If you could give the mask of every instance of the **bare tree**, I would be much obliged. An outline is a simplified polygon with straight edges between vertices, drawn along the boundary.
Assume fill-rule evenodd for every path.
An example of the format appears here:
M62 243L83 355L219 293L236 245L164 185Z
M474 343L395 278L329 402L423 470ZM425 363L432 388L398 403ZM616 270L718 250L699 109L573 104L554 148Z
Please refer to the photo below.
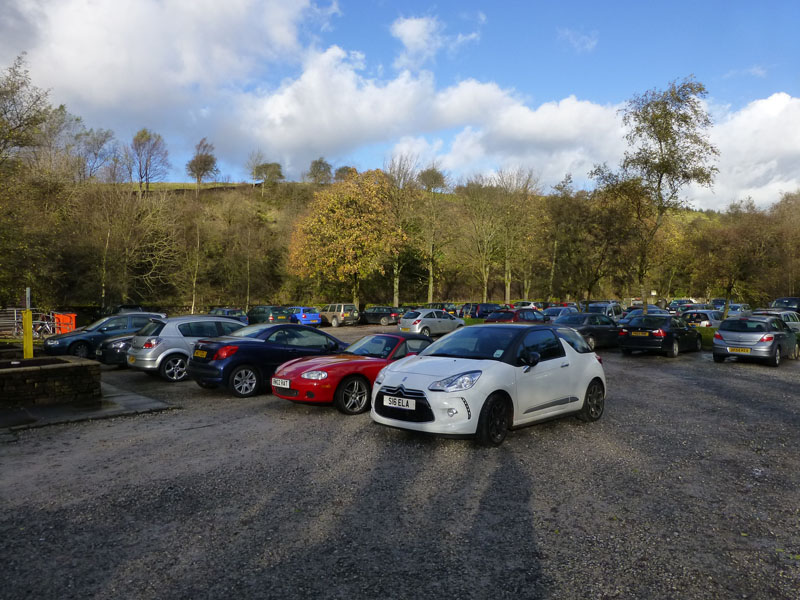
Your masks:
M130 146L130 150L132 161L132 169L137 179L139 186L139 192L149 192L150 182L160 181L165 178L170 167L166 145L161 135L144 128L135 135Z
M114 140L114 134L111 130L101 129L96 130L92 129L82 131L78 136L78 143L77 152L79 159L79 172L78 176L80 181L86 181L96 177L112 162L115 157L117 150Z

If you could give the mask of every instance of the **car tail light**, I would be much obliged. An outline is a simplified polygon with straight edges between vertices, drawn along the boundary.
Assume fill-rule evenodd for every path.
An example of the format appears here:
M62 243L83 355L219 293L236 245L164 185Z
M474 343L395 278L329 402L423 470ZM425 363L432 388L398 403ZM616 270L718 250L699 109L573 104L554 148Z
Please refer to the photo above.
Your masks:
M602 364L602 359L599 355L595 355L596 358L599 363Z
M765 334L760 338L759 342L770 342L774 340L774 336L771 334Z
M397 313L392 313L391 312L390 317L396 317L401 316Z
M271 315L268 317L268 321L272 322L273 320L274 322L274 317L275 316Z
M157 338L148 338L144 343L142 347L144 349L152 349L158 346L161 342L161 338L155 337Z
M715 332L714 337L714 339L723 340L723 339L722 335L718 332Z
M413 325L417 325L421 323L421 319L419 319L415 320L412 324Z
M301 318L306 319L307 317L307 315L303 313L302 315L301 313Z
M621 336L626 336L628 333L629 332L625 329L620 329L618 335Z
M659 329L653 332L653 336L656 337L662 338L666 337L666 334L663 329Z
M220 348L214 355L213 360L222 360L227 358L235 354L238 350L238 346L228 345Z

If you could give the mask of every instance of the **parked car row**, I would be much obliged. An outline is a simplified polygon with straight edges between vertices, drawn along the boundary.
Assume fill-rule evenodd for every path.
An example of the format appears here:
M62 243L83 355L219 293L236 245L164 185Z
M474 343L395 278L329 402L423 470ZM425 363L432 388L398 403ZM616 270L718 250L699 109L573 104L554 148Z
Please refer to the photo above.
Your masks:
M682 352L701 350L700 328L718 325L713 344L713 361L722 363L727 357L755 358L777 367L784 358L800 359L796 330L800 327L800 314L778 308L757 310L757 314L725 319L713 309L686 310L681 317L656 308L646 314L629 313L627 322L619 325L605 310L611 303L592 303L604 308L595 312L564 311L551 322L546 314L533 308L495 310L483 324L464 328L464 321L442 309L417 309L401 315L393 307L372 313L399 316L398 331L372 334L349 345L315 326L290 322L292 315L300 321L314 314L309 307L293 307L282 322L245 325L237 313L166 318L159 314L138 312L106 317L73 335L53 336L50 351L67 349L77 342L96 345L93 355L100 361L126 365L175 383L190 378L203 388L224 388L240 398L271 391L278 397L298 403L331 404L347 416L370 411L372 420L384 425L432 433L474 437L483 445L500 445L510 429L571 413L588 422L602 417L607 382L594 348L618 345L625 356L637 352L659 352L673 358ZM330 318L350 312L345 306L335 305ZM432 335L445 335L435 342Z

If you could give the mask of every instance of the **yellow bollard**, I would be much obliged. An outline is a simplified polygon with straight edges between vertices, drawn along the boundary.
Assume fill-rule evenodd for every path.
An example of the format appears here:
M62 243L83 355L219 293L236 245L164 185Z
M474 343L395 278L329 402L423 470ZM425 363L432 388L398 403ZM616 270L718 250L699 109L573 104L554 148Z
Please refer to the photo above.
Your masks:
M33 346L32 313L31 309L22 311L23 335L23 358L27 359L29 358L33 358Z

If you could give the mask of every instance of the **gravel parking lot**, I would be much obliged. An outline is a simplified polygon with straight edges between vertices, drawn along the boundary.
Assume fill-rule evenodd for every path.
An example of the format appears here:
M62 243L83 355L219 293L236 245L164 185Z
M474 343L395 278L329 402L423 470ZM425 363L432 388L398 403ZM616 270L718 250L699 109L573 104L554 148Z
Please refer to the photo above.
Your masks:
M147 415L48 427L21 432L18 441L0 444L0 557L2 598L537 598L800 598L800 362L786 361L778 368L729 361L717 366L709 353L683 354L675 359L602 351L609 387L605 416L594 425L567 418L512 432L500 449L481 449L469 441L427 437L377 426L365 415L345 417L332 408L299 406L267 395L243 400L187 382L170 385L135 371L106 369L102 377L112 385L173 403L178 409ZM328 330L344 339L354 339L380 326Z

